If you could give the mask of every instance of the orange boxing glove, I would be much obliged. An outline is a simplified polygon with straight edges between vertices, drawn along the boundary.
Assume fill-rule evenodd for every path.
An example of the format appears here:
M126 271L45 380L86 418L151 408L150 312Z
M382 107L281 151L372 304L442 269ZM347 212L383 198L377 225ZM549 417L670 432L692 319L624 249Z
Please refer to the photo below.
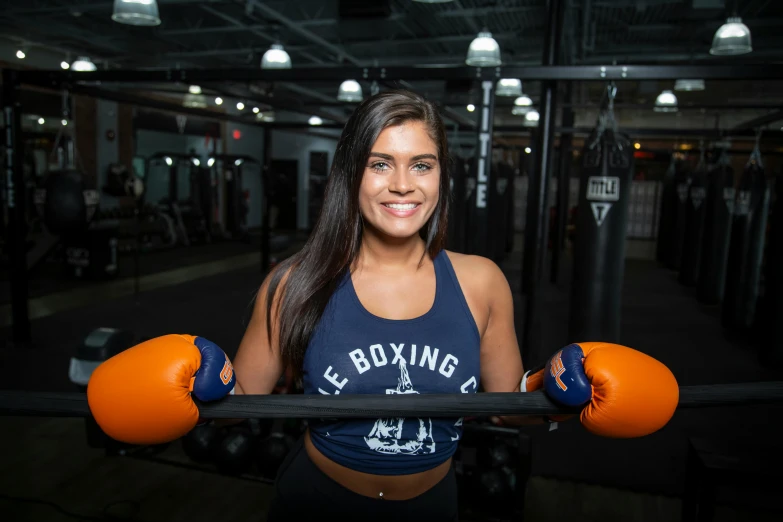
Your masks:
M580 414L580 420L587 430L597 435L616 438L627 438L644 436L655 432L667 424L675 412L679 399L679 386L673 374L664 364L641 352L618 344L594 342L572 344L560 350L548 361L543 369L525 377L522 386L542 388L553 401L568 406L586 405Z
M191 395L201 400L217 400L232 392L236 381L230 360L218 346L204 338L190 335L165 335L142 343L120 353L100 364L91 375L87 389L88 404L97 423L105 433L116 440L132 444L158 444L175 440L183 436L193 429L199 420L199 411Z

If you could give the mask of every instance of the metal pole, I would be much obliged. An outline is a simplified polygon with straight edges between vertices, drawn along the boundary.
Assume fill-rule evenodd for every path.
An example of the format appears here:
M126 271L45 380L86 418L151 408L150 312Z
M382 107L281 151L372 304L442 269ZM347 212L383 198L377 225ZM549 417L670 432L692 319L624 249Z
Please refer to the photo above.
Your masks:
M537 355L538 336L533 334L539 330L538 324L537 305L541 274L546 246L548 222L548 191L552 143L554 137L557 85L556 81L549 80L543 82L539 127L539 138L536 143L537 170L531 178L531 188L534 192L531 202L533 206L528 215L533 219L526 224L524 257L529 257L529 263L523 263L523 270L527 267L528 274L522 273L523 281L527 280L529 284L525 313L522 348L523 362L532 363ZM559 46L564 17L563 0L549 0L548 9L548 28L543 57L543 65L550 66L556 63L559 52Z
M29 295L26 241L27 230L26 215L26 199L23 168L23 143L21 139L21 115L17 71L4 68L3 73L3 110L5 122L5 145L7 149L5 167L5 184L7 215L7 233L6 240L9 262L9 280L12 304L12 343L29 344L31 340L31 330L29 318L28 299Z
M564 248L569 210L569 199L570 169L573 156L571 149L574 137L569 133L562 133L560 139L560 153L558 173L557 227L555 231L555 237L553 241L550 277L551 283L556 283L558 278L561 254ZM574 125L574 111L570 108L564 108L562 115L562 126L568 128ZM567 82L566 87L565 99L569 104L572 93L572 82Z
M272 150L271 137L272 130L267 128L263 132L263 163L261 171L262 179L262 214L260 251L261 257L261 273L266 274L270 267L270 253L269 206L270 170Z

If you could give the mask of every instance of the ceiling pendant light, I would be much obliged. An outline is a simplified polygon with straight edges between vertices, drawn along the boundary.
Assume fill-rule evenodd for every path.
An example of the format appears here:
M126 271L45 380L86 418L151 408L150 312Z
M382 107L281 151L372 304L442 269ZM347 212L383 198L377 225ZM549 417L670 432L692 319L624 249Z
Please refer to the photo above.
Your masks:
M469 47L465 63L470 66L481 67L488 67L499 66L502 64L499 46L497 42L489 31L484 30L478 34L476 38L471 43Z
M537 126L540 118L540 115L538 111L534 109L532 109L525 114L525 119L524 126Z
M314 126L318 126L323 124L323 120L319 117L314 115L310 117L308 121L309 125Z
M742 21L740 17L730 17L716 32L714 36L710 54L723 56L732 55L738 55L750 53L752 49L751 34L749 29Z
M496 87L496 96L513 97L518 97L522 95L522 84L521 80L514 78L506 78L498 80Z
M353 103L361 102L363 99L363 95L361 86L356 80L346 80L339 86L337 98L339 101Z
M658 96L655 103L654 112L677 112L678 108L678 101L674 93L670 90L663 90Z
M98 70L96 66L88 57L78 57L71 65L71 69L75 71L82 72L90 72Z
M701 91L705 90L705 84L704 80L698 79L680 79L675 81L674 90L677 91Z
M159 15L157 0L115 0L113 12L111 19L116 22L136 26L156 26L162 24Z
M261 65L261 69L291 69L292 63L289 54L286 52L281 44L276 43L271 45L269 50L266 51L262 58Z
M522 94L516 98L514 102L514 106L511 111L512 115L522 116L526 114L531 111L533 102L529 96Z

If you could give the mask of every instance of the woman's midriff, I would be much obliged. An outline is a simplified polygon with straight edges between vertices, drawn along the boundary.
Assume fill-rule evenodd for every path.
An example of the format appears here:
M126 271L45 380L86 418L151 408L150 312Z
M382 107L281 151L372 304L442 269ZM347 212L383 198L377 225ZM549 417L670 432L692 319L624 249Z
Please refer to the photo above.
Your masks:
M347 468L331 460L325 456L313 445L308 431L305 436L305 448L309 457L317 467L329 477L344 487L358 494L373 498L381 498L389 500L407 500L419 496L434 486L445 477L451 467L451 459L430 470L416 474L388 476L364 473Z

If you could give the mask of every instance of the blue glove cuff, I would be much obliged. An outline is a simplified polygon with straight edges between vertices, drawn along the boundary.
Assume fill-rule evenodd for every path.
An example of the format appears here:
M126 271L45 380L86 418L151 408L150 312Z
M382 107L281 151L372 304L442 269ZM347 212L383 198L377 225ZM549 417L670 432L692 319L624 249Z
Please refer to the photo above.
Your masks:
M547 395L555 401L566 406L580 406L592 400L592 387L585 373L583 364L584 354L579 344L572 344L557 352L547 363L544 374L544 388Z
M220 399L231 393L235 387L236 379L232 363L224 351L212 342L202 337L196 337L194 343L199 349L201 353L201 365L195 376L192 394L201 401L211 401Z

